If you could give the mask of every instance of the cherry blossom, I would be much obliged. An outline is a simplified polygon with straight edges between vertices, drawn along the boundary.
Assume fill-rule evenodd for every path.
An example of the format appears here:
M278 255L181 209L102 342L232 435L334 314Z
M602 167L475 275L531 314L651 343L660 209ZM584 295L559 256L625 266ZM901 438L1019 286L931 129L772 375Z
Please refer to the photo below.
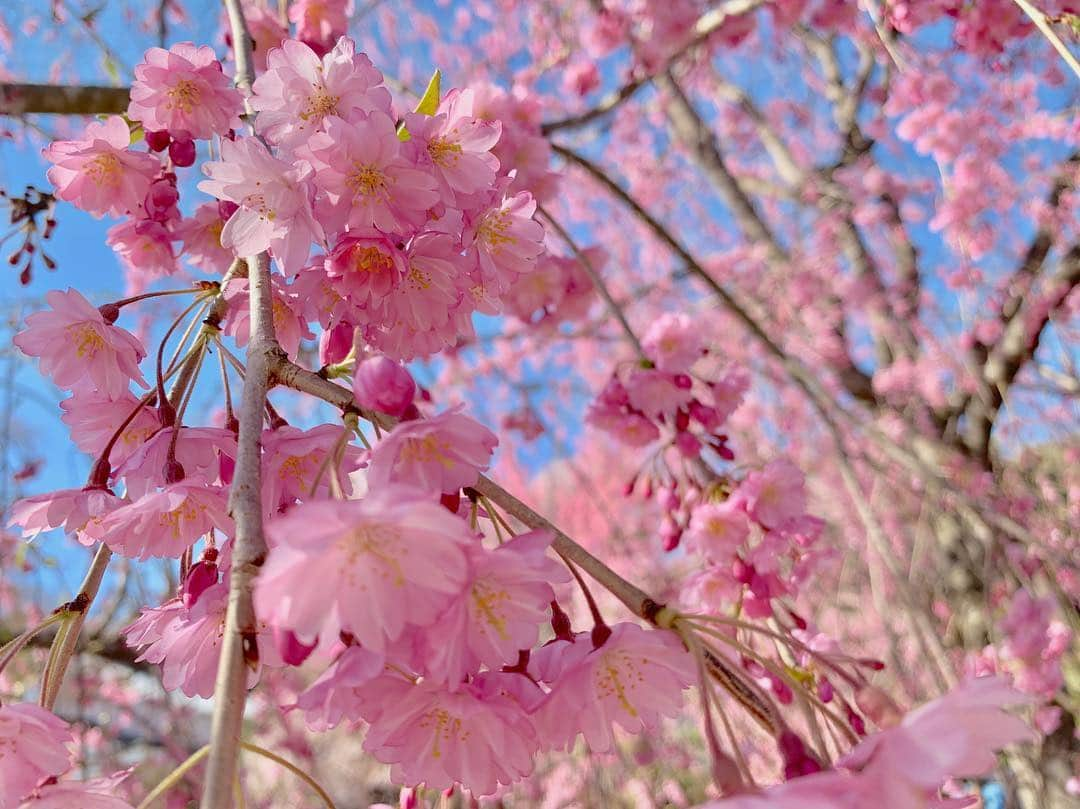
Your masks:
M196 47L192 42L182 42L168 48L151 48L144 54L144 61L135 67L136 80L132 85L128 117L141 122L148 131L186 132L191 137L203 139L240 127L241 98L225 75L212 49L206 46Z
M75 289L64 292L55 289L45 296L51 310L34 313L26 318L27 329L16 335L13 341L25 354L41 358L40 371L50 376L57 385L70 389L89 383L95 391L110 397L118 397L127 392L131 381L147 386L137 365L147 354L140 341L128 332L113 325Z
M119 216L139 209L154 177L160 170L160 162L150 155L131 150L128 126L120 116L109 116L105 121L88 124L83 140L55 141L42 153L53 165L46 174L57 190L57 196L98 217L109 215Z
M71 754L66 746L75 740L68 725L51 712L29 702L0 705L0 802L0 808L17 807L41 779L62 774L71 767Z

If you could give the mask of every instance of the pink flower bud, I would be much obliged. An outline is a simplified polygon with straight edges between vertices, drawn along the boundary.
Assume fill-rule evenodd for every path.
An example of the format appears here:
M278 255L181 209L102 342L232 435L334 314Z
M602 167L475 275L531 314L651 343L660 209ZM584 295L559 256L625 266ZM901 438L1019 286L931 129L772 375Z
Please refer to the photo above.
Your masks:
M154 152L160 152L168 148L171 139L169 133L164 131L145 132L145 139L149 149Z
M194 564L188 572L181 589L181 596L184 606L189 609L193 607L203 592L218 582L218 568L216 562L209 562L204 560Z
M187 167L194 164L196 157L196 147L194 141L189 138L183 139L174 139L169 146L169 155L174 165L178 167Z
M175 185L167 179L160 179L152 183L143 203L147 216L154 220L163 222L170 218L175 213L179 195Z
M379 411L394 416L401 416L412 402L416 391L416 386L409 372L399 364L383 356L373 356L359 363L356 368L353 383L353 390L360 407Z
M354 328L351 324L339 323L331 328L324 330L320 336L319 345L319 358L322 365L327 365L342 362L352 349L353 343Z
M275 645L284 663L288 665L299 666L305 661L317 645L317 640L309 644L302 643L291 630L275 626L271 629Z

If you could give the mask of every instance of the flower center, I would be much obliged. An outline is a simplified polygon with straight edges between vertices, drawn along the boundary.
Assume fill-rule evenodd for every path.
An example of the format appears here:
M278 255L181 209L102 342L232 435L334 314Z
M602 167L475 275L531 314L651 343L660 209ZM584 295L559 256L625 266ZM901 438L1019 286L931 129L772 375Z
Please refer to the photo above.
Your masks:
M299 115L300 119L304 121L314 120L318 124L325 116L337 113L340 97L329 93L325 87L317 86L308 98L304 108Z
M492 589L484 583L478 582L472 586L471 595L476 611L484 622L493 629L498 636L506 641L510 638L506 628L506 619L501 610L502 603L509 600L509 594L504 590L496 590Z
M510 226L510 213L501 210L489 213L482 221L478 229L478 239L493 252L498 252L504 244L512 244L517 240L508 233Z
M372 165L354 163L353 170L346 178L346 185L357 195L368 197L386 197L390 181L383 171Z
M201 101L201 91L197 83L188 79L182 79L167 91L168 101L165 108L179 110L186 114L190 114Z
M633 689L635 680L639 682L643 681L643 675L637 670L629 656L621 653L607 652L594 671L594 686L599 699L613 696L624 710L633 718L639 714L628 698L628 691ZM629 684L623 680L630 680Z
M420 438L409 438L403 444L400 455L401 459L410 462L428 463L437 462L445 468L449 468L454 464L447 454L450 446L448 441L441 440L434 433Z
M427 150L433 162L441 167L446 168L454 166L459 160L463 151L460 144L445 138L438 137L433 139L428 143Z
M421 717L418 721L418 727L432 731L434 739L432 750L432 756L437 759L442 755L442 743L455 741L464 742L469 738L470 732L463 729L461 718L453 715L444 708L433 708Z
M241 203L243 207L256 212L261 219L272 222L276 219L277 213L268 203L263 193L253 193L246 196Z
M354 248L352 267L356 272L381 273L392 269L393 261L389 256L377 247L371 246Z
M106 347L106 341L91 324L87 323L69 325L66 330L70 340L75 344L77 357L85 359L94 359L98 352Z
M412 288L417 291L423 291L429 289L432 283L432 277L430 273L426 272L415 265L410 265L407 281Z
M110 152L105 152L97 156L87 163L85 167L86 175L99 186L114 188L119 186L121 174L121 164L116 155Z

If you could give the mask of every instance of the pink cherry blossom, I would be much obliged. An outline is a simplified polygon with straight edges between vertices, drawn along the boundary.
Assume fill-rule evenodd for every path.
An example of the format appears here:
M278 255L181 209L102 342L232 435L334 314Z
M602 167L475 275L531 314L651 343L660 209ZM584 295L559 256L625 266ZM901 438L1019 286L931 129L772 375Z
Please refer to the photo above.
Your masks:
M209 486L220 481L222 456L235 457L236 451L235 435L227 429L212 427L181 427L160 430L146 440L120 464L115 465L113 472L115 479L123 478L126 485L126 493L129 498L138 499L166 484L164 469L172 456L183 467L186 483L200 482ZM178 428L179 434L173 437Z
M373 450L368 471L369 486L375 488L392 483L402 483L418 487L426 491L452 493L475 483L480 472L486 470L499 439L487 428L455 409L427 419L400 423L383 438Z
M633 370L625 380L624 384L630 405L643 414L654 417L663 414L671 414L688 404L694 398L687 378L687 384L679 384L679 378L675 375L654 369L640 368Z
M427 116L415 113L407 115L405 121L410 137L409 143L422 151L420 158L435 174L444 197L451 205L458 194L471 195L491 187L494 183L499 166L498 160L490 151L500 137L501 127L500 123L480 120L473 115L474 94L469 90L453 90L443 99L436 116Z
M132 293L141 292L152 282L163 276L175 273L177 269L176 260L172 245L173 237L169 230L159 222L148 219L138 220L132 219L114 226L107 233L106 243L119 255L127 271L128 291Z
M467 674L476 673L482 664L493 670L514 662L519 650L531 648L536 642L540 625L550 619L550 604L554 597L551 584L569 581L569 575L565 568L546 556L545 552L551 540L550 533L537 532L518 536L491 552L478 546L469 550L469 577L464 591L446 608L437 622L423 632L425 641L422 657L433 680L446 683L454 691Z
M682 691L695 680L695 665L674 633L660 630L645 630L633 623L620 623L612 627L612 634L600 648L594 648L587 635L579 635L574 643L557 641L559 657L554 667L556 674L551 691L538 710L536 720L545 740L556 748L569 747L580 732L594 752L602 753L612 749L615 739L613 728L616 724L632 734L654 729L662 717L675 715L682 705Z
M344 33L347 29L350 18L353 13L353 0L297 0L289 6L288 18L296 27L297 38L321 51L327 50L332 42Z
M257 131L272 143L289 148L302 144L322 127L328 115L348 119L356 113L390 112L391 99L388 90L382 86L383 77L366 56L355 52L355 44L351 39L344 37L337 42L332 51L321 58L306 44L289 39L269 53L266 72L257 78L253 86L252 108L259 113L256 121Z
M28 795L39 781L50 776L59 776L71 767L71 754L66 746L75 740L68 725L51 712L32 703L8 703L0 706L0 809L14 808L20 805L20 800Z
M55 165L46 174L57 190L57 196L99 218L105 214L117 216L139 210L154 177L162 167L156 158L144 152L135 152L129 148L130 136L128 125L120 116L110 116L105 121L89 123L82 140L54 141L43 153L44 157Z
M95 540L86 536L82 533L88 522L101 519L107 514L123 505L123 501L105 488L89 486L81 489L60 490L19 500L12 505L9 525L18 525L22 527L27 538L32 539L43 531L62 527L68 534L74 534L79 541L87 545L93 544Z
M345 236L336 243L326 262L326 271L337 293L347 298L354 306L370 310L372 319L380 319L382 301L401 281L407 270L405 256L389 238L377 235L370 237Z
M642 345L647 355L661 371L675 374L688 372L693 364L700 358L706 348L700 326L694 322L690 316L684 313L665 313L652 323L642 338Z
M272 315L276 340L290 358L295 358L303 341L313 339L314 335L308 328L306 319L303 314L304 303L291 287L287 286L281 275L275 273L271 275ZM225 295L230 307L225 326L225 333L233 337L239 347L246 346L250 335L250 313L248 283L246 279L238 279L228 285Z
M530 194L522 192L512 196L508 196L472 218L467 234L478 257L482 280L498 294L506 292L518 277L533 270L537 258L543 251L544 229L533 217L537 204Z
M339 425L323 424L304 431L288 425L264 431L262 441L264 453L263 482L263 501L268 513L273 513L283 506L317 496L326 497L330 474L336 474L346 494L352 493L348 475L361 467L360 450L352 444L345 444L339 460L331 469L326 459L334 454L343 436L343 428ZM313 486L321 473L320 488L313 493Z
M762 470L749 473L739 487L737 496L745 502L747 511L752 518L767 528L776 528L786 521L804 515L806 507L805 482L802 472L786 459L769 463Z
M96 391L76 390L74 395L62 401L59 405L64 412L60 419L70 428L71 439L82 452L95 456L101 453L120 425L137 409L140 399L128 391L115 398L104 395ZM110 460L118 466L148 439L162 427L153 408L143 406L123 429L110 454Z
M183 242L181 254L189 263L211 274L223 274L228 268L234 257L232 251L222 246L221 235L226 222L222 217L219 204L211 202L198 206L191 217L184 219L173 228L175 238Z
M349 123L333 115L325 121L325 131L314 134L308 141L316 184L326 192L342 225L361 230L376 228L385 233L395 233L405 228L418 226L426 220L428 209L437 203L439 198L434 177L416 168L405 156L392 119L381 110L358 115Z
M231 201L240 207L226 222L221 234L221 244L239 257L253 256L269 248L284 272L289 273L300 267L308 256L312 242L322 240L322 229L314 218L311 206L310 170L303 162L299 165L274 157L257 138L245 138L235 141L223 140L221 144L221 161L203 163L203 171L210 179L199 182L199 189L219 199Z
M31 314L26 320L27 328L13 337L13 342L27 355L41 358L40 366L42 373L49 375L58 386L70 389L84 385L106 396L119 397L128 392L131 380L142 386L147 386L137 366L147 353L139 340L128 332L111 324L75 289L64 292L53 290L45 296L51 310Z
M178 557L200 537L215 528L226 534L232 534L233 524L227 512L225 489L211 486L196 479L172 484L157 492L150 492L137 500L112 511L104 517L87 525L85 530L89 536L103 541L115 552L132 558L143 559L154 557Z
M362 501L317 501L296 506L267 524L266 530L271 549L255 590L257 614L273 625L293 630L304 643L320 635L335 637L342 630L352 633L365 647L379 654L410 625L429 625L462 589L467 573L463 547L474 541L463 521L409 488L388 484L375 487ZM314 579L323 583L317 588L302 585Z
M142 650L138 660L162 665L162 686L171 691L178 689L188 696L208 698L213 695L223 636L228 593L228 584L218 583L207 588L189 610L178 598L155 608L145 608L137 620L122 631L128 646ZM273 652L274 646L268 627L260 623L257 635L260 662L273 663L264 652ZM248 686L254 685L258 678L258 673L249 669Z
M128 117L141 122L147 131L187 132L193 138L205 139L241 127L242 99L224 74L212 48L206 46L196 47L191 41L172 45L168 50L158 47L147 49L143 62L134 68L135 80L132 84Z
M923 805L929 794L949 777L980 777L994 769L996 752L1006 745L1029 740L1033 737L1032 730L1024 721L1005 712L1004 708L1025 703L1028 699L1007 686L1002 679L990 677L969 681L940 698L926 704L907 715L899 725L868 737L838 763L875 782L882 805L890 809Z
M689 547L715 562L728 563L749 537L750 524L737 499L731 497L719 503L708 502L698 505L693 509L686 537Z
M366 716L371 723L364 740L364 748L379 760L392 765L391 779L409 785L423 784L432 789L444 789L458 782L478 796L494 793L499 784L508 785L531 772L538 745L534 729L518 705L499 691L474 684L452 693L426 680L414 685L393 675L387 675L368 684L366 699L370 702L381 702L394 708Z
M301 710L310 729L321 731L336 727L344 719L359 720L365 686L384 673L385 665L385 656L357 646L351 646L346 648L334 663L299 696L295 707Z
M406 250L404 277L382 301L383 310L389 315L391 325L388 330L403 333L406 327L414 331L440 335L440 329L451 324L453 312L464 302L464 288L467 283L462 270L463 260L451 237L443 234L425 232L412 239ZM451 327L452 336L457 336L458 328ZM439 336L440 343L447 343ZM419 351L414 353L431 353Z
M54 782L46 781L40 785L19 805L18 809L71 809L76 806L80 809L133 809L132 805L115 794L120 783L130 774L131 770L125 770L107 777L85 781L63 780Z

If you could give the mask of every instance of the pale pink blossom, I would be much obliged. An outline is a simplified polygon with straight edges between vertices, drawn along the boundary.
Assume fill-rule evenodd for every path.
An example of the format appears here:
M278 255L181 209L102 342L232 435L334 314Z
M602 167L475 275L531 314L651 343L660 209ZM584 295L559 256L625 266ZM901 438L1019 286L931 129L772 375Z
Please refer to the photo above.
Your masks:
M115 479L123 478L126 485L126 494L129 498L138 499L165 484L164 468L172 456L183 467L186 483L200 482L208 486L220 482L222 456L233 458L236 454L236 435L227 429L212 427L185 427L161 429L140 444L122 463L114 465L113 475Z
M432 679L446 683L451 690L458 688L466 675L476 673L482 664L492 671L515 662L519 650L531 648L537 641L540 625L550 620L550 604L554 597L552 584L568 581L570 576L564 567L545 554L552 536L544 531L521 535L491 551L475 545L469 551L469 575L464 591L445 609L437 622L423 632L424 644L421 656Z
M517 703L497 690L480 684L471 684L453 693L429 681L413 684L389 674L367 685L366 701L394 707L365 716L371 724L364 739L364 749L381 761L391 764L391 779L409 786L422 784L432 789L445 789L458 782L477 796L490 795L502 784L508 785L531 773L538 742L533 727Z
M227 583L221 582L207 587L189 609L178 599L173 599L156 608L144 608L138 619L122 631L127 645L142 650L137 660L162 665L162 685L169 691L178 689L188 696L212 697L224 633L228 591ZM265 665L279 665L269 627L260 621L255 628L259 663ZM258 679L258 668L248 669L247 682L250 688Z
M307 318L303 315L304 303L291 287L287 285L281 275L274 272L271 276L271 307L275 338L288 357L295 359L303 341L313 339L314 335L307 326ZM247 279L237 279L228 285L225 294L229 307L224 332L235 339L238 346L246 346L250 335L250 304L249 285Z
M389 114L391 107L391 98L388 90L382 85L383 78L365 54L355 54L355 44L351 39L343 37L328 54L321 58L306 44L289 39L269 53L266 72L257 78L253 86L252 108L258 112L256 123L257 131L272 143L290 148L305 142L322 127L328 115L348 119L356 113L369 113L377 110Z
M440 330L451 323L454 311L465 301L464 290L467 281L464 277L463 259L452 238L443 234L425 232L412 239L406 250L404 277L382 302L383 310L389 317L389 331L405 332L402 327L439 336L441 346L450 343L459 332L455 326L451 328L448 342L442 336ZM419 351L414 353L431 353Z
M198 206L191 217L184 219L174 227L174 237L183 242L181 254L189 263L210 274L221 275L228 269L234 257L233 252L221 245L221 237L225 222L221 215L219 204L211 202Z
M377 234L370 237L345 236L336 243L326 260L326 274L330 278L336 292L346 298L356 307L370 311L371 319L379 319L382 311L381 303L392 290L399 285L407 270L405 256L389 238Z
M144 55L144 61L134 68L135 79L131 87L131 101L128 108L128 117L141 122L147 131L186 132L192 138L206 139L241 127L242 98L224 74L212 48L206 46L196 47L191 41L172 45L168 50L158 47L149 48Z
M522 192L507 197L471 218L466 233L467 242L476 253L483 282L499 294L505 293L518 277L533 270L538 256L543 253L544 228L532 218L536 208L536 202L529 193Z
M464 547L474 541L464 521L410 489L392 484L375 488L362 500L313 502L301 504L267 523L266 530L271 549L256 586L255 599L258 615L275 626L291 629L303 643L320 636L335 637L343 630L354 635L363 646L379 654L410 625L429 625L461 590L467 575Z
M146 153L131 150L128 124L119 116L113 115L103 121L88 124L83 140L53 141L43 152L44 157L54 165L47 172L48 178L57 189L57 197L73 204L98 218L106 214L118 216L139 210L152 181L161 169L160 160Z
M655 364L660 371L675 374L686 373L702 355L706 348L700 323L695 323L691 317L683 313L664 313L652 323L642 338L642 345L646 354Z
M296 37L306 43L323 51L329 48L329 44L346 32L353 9L353 0L294 0L289 7L288 19L296 26Z
M332 116L325 121L325 131L314 134L308 141L316 184L326 192L335 212L332 218L351 229L367 230L375 227L385 233L394 233L420 226L427 218L427 210L439 201L435 178L416 167L405 156L392 119L383 111L374 111L369 114L358 114L351 123Z
M106 242L119 256L127 272L128 291L136 294L146 289L149 284L161 277L175 273L177 269L176 260L172 245L173 237L169 230L159 222L149 219L132 219L111 227L106 236Z
M61 401L60 406L64 412L60 419L69 427L71 439L81 451L92 456L97 456L124 422L138 407L140 399L128 391L115 398L94 391L78 390L69 398ZM110 460L115 467L120 464L162 427L153 407L143 406L122 430L110 453Z
M943 696L909 713L899 725L869 736L838 763L874 782L881 806L896 809L924 806L929 795L949 777L978 777L992 771L996 764L996 752L1007 745L1031 740L1035 734L1024 721L1006 712L1005 708L1025 703L1029 699L1008 687L1001 678L989 677L969 681Z
M21 526L27 539L35 538L41 531L62 528L85 545L92 545L95 540L84 535L83 530L90 520L98 520L123 505L123 501L107 489L95 486L89 486L79 489L60 490L19 500L11 506L11 518L8 524Z
M303 712L307 726L312 730L324 731L337 726L344 720L359 721L365 686L385 672L385 656L357 646L350 646L297 698L296 707Z
M133 809L131 804L116 796L117 787L130 774L131 770L125 770L107 777L83 781L63 780L54 782L46 781L40 785L19 805L19 809L89 809Z
M805 479L802 472L788 460L782 459L771 462L762 469L749 473L739 487L735 496L744 501L748 515L767 528L776 528L786 521L802 516L806 509Z
M750 524L744 511L740 508L737 500L729 498L721 502L707 502L697 505L692 511L689 525L685 535L689 547L712 561L723 563L729 562L749 537Z
M633 623L618 623L612 629L612 634L600 648L594 648L588 635L578 635L575 642L559 641L552 645L557 656L552 665L554 676L552 689L535 716L542 738L555 748L569 748L578 734L582 734L592 750L598 753L610 751L615 743L614 728L616 724L631 733L654 730L663 716L674 716L682 707L682 691L695 680L695 664L674 633L661 630L646 630Z
M242 7L244 15L252 40L254 61L258 72L262 73L267 67L268 55L289 38L289 32L282 24L277 14L277 10L251 2L243 2ZM226 18L226 45L232 48L231 32Z
M361 467L360 449L349 443L344 445L340 458L332 465L328 461L343 439L343 426L324 424L305 430L287 425L264 431L262 439L263 453L263 503L268 515L276 512L280 507L291 504L295 501L327 496L331 474L336 475L346 495L351 494L349 475ZM319 487L315 488L316 480L321 473Z
M221 244L239 257L250 257L270 248L284 272L290 273L301 266L308 256L313 241L322 241L322 227L315 221L312 209L312 190L309 183L310 168L304 163L289 162L273 156L258 139L249 137L233 141L226 139L221 142L221 160L203 163L203 171L209 178L198 183L199 189L219 199L231 201L240 207L226 222L221 234Z
M633 370L626 379L624 384L630 405L635 409L648 416L657 416L663 414L671 414L688 404L693 398L689 377L681 385L679 376L654 369L639 368Z
M20 805L20 799L27 797L41 779L63 774L71 767L71 755L67 746L75 741L68 724L49 711L33 703L7 703L0 706L0 809L13 809Z
M159 491L149 493L135 501L112 511L102 518L87 524L85 531L89 536L103 541L116 553L138 559L157 557L178 557L199 538L214 529L231 536L233 524L227 510L225 489L195 479L172 484Z
M107 322L100 312L75 289L65 292L54 290L47 293L46 299L51 309L32 314L26 318L27 328L16 335L12 340L26 355L40 358L40 372L51 377L58 386L70 389L84 386L109 397L119 397L128 392L132 380L142 386L147 387L137 364L147 355L141 343L130 333Z
M368 473L369 485L374 488L392 483L403 483L431 492L452 493L476 483L479 474L487 469L498 440L490 430L457 410L451 410L430 418L398 423L372 451Z
M442 101L436 115L430 116L414 113L407 115L405 121L412 145L419 151L422 164L428 166L438 180L440 189L448 204L453 204L457 194L470 195L486 190L493 186L499 166L498 160L490 151L501 135L501 123L479 120L473 114L474 93L470 90L452 90Z

